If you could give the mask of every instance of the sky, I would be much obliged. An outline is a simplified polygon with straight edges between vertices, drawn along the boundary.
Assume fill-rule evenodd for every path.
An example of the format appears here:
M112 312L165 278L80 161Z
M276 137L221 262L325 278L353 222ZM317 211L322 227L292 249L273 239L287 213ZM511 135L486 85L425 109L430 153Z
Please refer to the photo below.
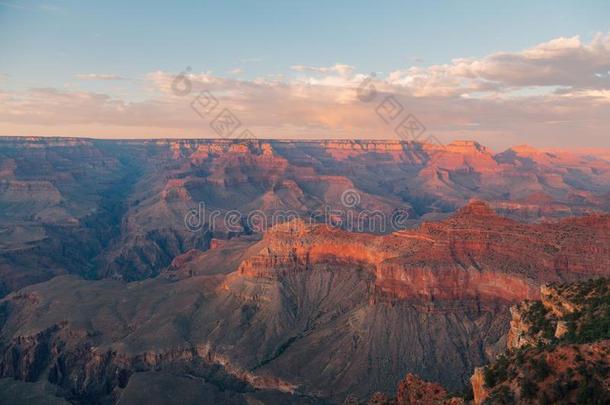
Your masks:
M202 137L237 136L246 132L257 138L310 138L437 139L441 142L470 138L497 149L519 144L547 147L610 147L610 1L445 1L423 2L391 1L184 1L180 2L126 1L0 0L0 135L80 136L101 138ZM237 129L214 125L229 114ZM359 90L375 88L375 92L364 97ZM415 121L407 132L396 129ZM176 85L188 83L188 91Z

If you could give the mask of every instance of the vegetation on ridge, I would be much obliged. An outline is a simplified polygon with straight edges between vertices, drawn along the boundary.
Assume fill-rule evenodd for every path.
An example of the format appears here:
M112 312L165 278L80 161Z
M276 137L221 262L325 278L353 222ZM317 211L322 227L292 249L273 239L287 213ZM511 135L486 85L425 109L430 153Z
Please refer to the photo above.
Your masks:
M520 338L530 339L528 344L510 348L493 363L483 369L483 376L485 392L484 404L513 404L517 403L548 404L610 404L610 364L610 278L599 278L572 284L553 284L546 286L541 300L517 307L518 315L529 330L521 332Z

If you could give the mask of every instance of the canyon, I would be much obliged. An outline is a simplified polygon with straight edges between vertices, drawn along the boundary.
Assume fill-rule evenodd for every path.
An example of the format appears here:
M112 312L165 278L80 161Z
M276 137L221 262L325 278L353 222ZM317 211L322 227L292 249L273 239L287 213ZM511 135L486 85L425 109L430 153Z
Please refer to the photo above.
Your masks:
M286 402L336 403L352 394L361 399L376 391L392 392L401 377L410 372L453 390L463 389L475 367L489 362L505 347L510 318L509 306L522 300L539 298L539 286L546 282L610 275L609 252L610 216L598 214L561 220L551 224L528 224L499 216L484 202L473 201L447 219L410 230L383 235L352 233L323 224L307 224L297 220L273 227L259 240L234 238L205 251L189 251L154 278L127 283L123 280L86 280L70 275L20 289L1 300L3 356L0 365L0 375L32 383L48 381L61 396L80 403L95 398L115 402L131 393L131 380L141 383L140 373L169 373L173 379L193 375L206 381L210 368L222 371L221 387L237 378L243 390L231 394L241 398L248 394L282 396Z
M187 403L342 403L345 399L366 400L377 391L392 395L408 372L452 392L466 388L475 369L492 361L507 347L527 337L508 332L522 324L510 307L522 301L540 299L542 285L610 276L610 163L601 155L517 147L496 154L476 142L459 141L444 146L396 141L168 140L116 140L0 137L0 369L2 391L20 395L27 391L48 401L80 403L163 403L163 398L181 398ZM281 211L282 221L252 224L241 217L228 224L225 218L230 211L270 218ZM195 230L184 219L204 204L206 213L217 212L218 216L198 216ZM437 387L411 377L403 384L436 393ZM362 216L374 227L354 230L347 219ZM372 213L386 219L401 215L398 225L370 220ZM333 212L333 222L324 215Z
M610 165L603 152L544 151L521 145L496 154L474 141L457 141L444 146L402 141L332 140L308 141L265 140L99 140L79 138L1 137L0 142L0 295L61 274L75 274L89 278L119 277L130 282L156 276L178 256L192 249L206 250L213 239L222 240L245 234L260 235L279 220L270 220L279 214L324 221L326 213L340 213L344 223L349 210L355 217L365 218L370 232L387 233L397 229L377 226L375 215L392 216L401 215L400 229L444 218L474 198L484 200L498 213L521 221L536 222L610 211ZM203 204L207 213L216 212L218 216L203 219L196 233L185 226L185 215ZM268 220L260 230L244 221L249 213L263 214ZM340 198L347 189L358 199L347 209ZM227 213L242 215L228 225L224 219Z

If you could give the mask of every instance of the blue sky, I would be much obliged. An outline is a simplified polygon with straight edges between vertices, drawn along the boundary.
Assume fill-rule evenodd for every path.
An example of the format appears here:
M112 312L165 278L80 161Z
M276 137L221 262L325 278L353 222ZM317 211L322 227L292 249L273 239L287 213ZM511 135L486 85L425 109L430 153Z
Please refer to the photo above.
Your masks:
M0 0L0 89L7 93L25 92L33 88L46 88L108 95L128 103L150 100L158 89L150 87L147 79L151 72L178 73L188 65L196 72L211 74L215 77L246 81L274 78L289 81L304 75L293 66L329 67L338 63L348 65L357 73L377 72L382 77L399 70L449 64L456 58L480 59L498 52L516 53L554 39L578 37L583 44L590 43L596 35L610 32L610 3L606 1L427 1L417 2L391 1L201 1L165 2ZM126 80L82 80L85 75L105 75ZM524 89L536 93L538 89Z
M355 66L358 70L386 72L413 64L429 65L448 62L456 57L480 57L498 50L516 51L556 37L579 35L585 39L610 29L610 4L606 1L542 1L536 2L474 1L415 2L393 1L221 1L147 2L103 1L49 1L3 0L0 4L0 71L10 75L14 85L61 86L79 73L94 71L112 72L131 77L157 70L180 71L186 66L224 76L237 67L243 69L245 78L274 74L288 74L290 66L299 64L325 66L340 62Z

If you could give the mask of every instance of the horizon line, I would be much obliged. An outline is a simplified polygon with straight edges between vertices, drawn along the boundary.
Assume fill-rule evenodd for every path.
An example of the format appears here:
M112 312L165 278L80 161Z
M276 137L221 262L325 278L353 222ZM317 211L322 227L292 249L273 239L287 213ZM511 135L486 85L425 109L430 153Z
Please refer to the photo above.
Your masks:
M21 135L4 135L0 134L0 143L7 140L22 141L65 140L76 140L102 142L173 142L192 141L211 142L234 143L274 142L289 143L328 142L351 143L374 143L397 144L408 144L433 145L441 147L462 143L466 144L477 145L484 148L493 153L495 150L474 139L455 139L447 143L438 143L415 140L408 140L385 138L230 138L196 137L174 138L170 137L158 138L154 137L148 138L103 138L91 136ZM499 153L520 147L532 149L540 151L583 151L606 151L610 152L610 147L583 146L573 147L566 146L560 147L538 147L527 144L516 144L502 149Z

